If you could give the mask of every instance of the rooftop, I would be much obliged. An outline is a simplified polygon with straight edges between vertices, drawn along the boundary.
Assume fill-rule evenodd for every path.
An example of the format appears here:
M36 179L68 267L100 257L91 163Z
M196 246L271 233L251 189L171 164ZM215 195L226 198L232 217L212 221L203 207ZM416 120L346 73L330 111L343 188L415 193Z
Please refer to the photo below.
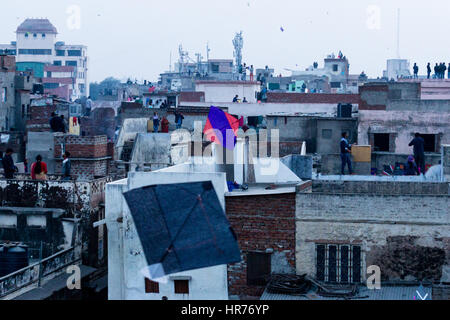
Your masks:
M361 286L359 290L359 293L354 297L346 299L359 300L421 300L417 296L416 290L418 289L418 286L384 286L380 289L370 290L366 287ZM261 297L260 300L338 300L344 298L332 297L327 297L321 296L312 291L302 295L293 295L274 293L270 293L266 290ZM423 287L423 288L424 293L423 296L428 295L426 300L432 300L432 287Z
M41 32L57 34L57 30L51 23L48 19L27 19L21 24L20 24L16 31L17 33L34 32Z

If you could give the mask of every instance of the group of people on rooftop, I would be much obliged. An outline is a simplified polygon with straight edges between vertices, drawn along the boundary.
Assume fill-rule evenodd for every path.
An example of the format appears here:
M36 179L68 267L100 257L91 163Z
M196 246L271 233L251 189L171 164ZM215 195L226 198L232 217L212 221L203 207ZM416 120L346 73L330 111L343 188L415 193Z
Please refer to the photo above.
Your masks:
M30 170L30 175L32 180L48 180L48 170L47 163L43 161L42 155L37 155L35 159L36 161L32 163ZM6 179L14 179L14 174L19 171L17 167L14 162L12 155L15 152L10 148L8 148L5 153L1 160L3 167L4 171L4 175ZM70 152L66 151L63 155L62 168L62 180L71 180L71 169ZM25 173L28 173L27 161L24 161L24 169Z
M155 111L152 119L153 123L153 132L156 133L159 131L159 128L160 124L162 128L162 132L168 132L169 121L168 121L166 117L161 118L160 120L158 113L156 112ZM181 129L184 118L184 117L181 112L180 113L177 109L174 113L175 119L176 129Z
M55 112L52 112L51 117L49 121L50 127L52 131L53 132L57 132L66 133L68 130L68 126L64 117L64 115L62 115L58 116Z
M440 64L436 63L434 67L434 73L433 78L436 79L445 79L445 74L447 70L447 76L449 80L450 78L450 63L449 63L447 68L446 63L442 62ZM418 63L414 63L413 70L415 80L419 78L418 77L419 68L417 64ZM431 79L432 70L431 63L428 63L426 69L427 67L427 79Z
M425 174L425 158L424 147L425 141L420 135L420 133L415 133L415 137L408 145L413 147L413 155L408 156L407 162L405 163L403 175L407 176L411 176ZM341 175L345 175L345 167L348 166L349 175L353 175L353 170L350 156L352 147L348 140L348 136L347 132L342 133L342 138L340 142L341 171Z

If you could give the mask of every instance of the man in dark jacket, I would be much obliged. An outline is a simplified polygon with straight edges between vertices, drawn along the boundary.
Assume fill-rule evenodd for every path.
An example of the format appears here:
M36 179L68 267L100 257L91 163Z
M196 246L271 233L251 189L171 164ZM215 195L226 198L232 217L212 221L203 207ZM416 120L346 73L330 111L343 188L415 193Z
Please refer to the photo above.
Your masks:
M420 135L419 133L415 133L415 137L409 144L409 146L413 146L415 162L416 162L418 169L418 173L421 174L419 173L425 174L425 163L424 144L424 140Z
M55 114L55 112L54 111L51 115L51 118L49 122L52 132L64 132L64 124L63 119Z
M17 168L14 164L12 157L13 150L10 148L8 148L3 158L2 157L2 162L4 170L4 174L6 179L13 179L14 175L14 174L17 170Z
M345 173L345 166L348 165L349 172L350 176L353 173L352 168L351 160L350 158L351 146L348 142L347 138L349 137L345 131L343 134L342 132L342 138L340 142L340 153L342 165L341 170L342 175L346 174Z

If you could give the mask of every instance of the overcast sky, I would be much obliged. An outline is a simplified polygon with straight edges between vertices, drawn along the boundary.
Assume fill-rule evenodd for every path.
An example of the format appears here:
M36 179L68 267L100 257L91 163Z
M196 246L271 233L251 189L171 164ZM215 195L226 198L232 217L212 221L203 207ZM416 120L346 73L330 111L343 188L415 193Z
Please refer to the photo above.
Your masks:
M277 73L290 74L285 69L304 69L317 60L322 67L324 57L332 52L336 54L341 50L350 59L350 73L366 72L371 77L381 76L387 59L396 57L397 9L401 9L400 56L419 63L421 73L425 72L426 62L450 62L449 34L450 30L450 0L316 0L312 1L294 0L66 0L20 0L10 1L2 0L2 9L0 13L0 43L8 43L14 40L16 27L27 17L47 17L58 29L58 40L71 44L83 44L88 46L90 81L99 81L110 75L122 79L127 77L155 81L160 73L169 69L170 52L174 63L178 58L178 45L182 44L194 60L197 52L206 57L206 44L208 40L211 49L210 58L233 58L232 40L236 32L243 30L244 42L243 61L261 68L267 65L275 68ZM79 25L77 18L77 7L80 12Z

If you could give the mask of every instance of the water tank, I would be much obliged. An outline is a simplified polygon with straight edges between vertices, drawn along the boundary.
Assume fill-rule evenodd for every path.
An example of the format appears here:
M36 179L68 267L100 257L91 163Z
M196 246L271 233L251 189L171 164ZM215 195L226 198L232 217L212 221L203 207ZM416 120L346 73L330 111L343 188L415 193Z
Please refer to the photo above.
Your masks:
M9 246L3 245L5 246L0 246L0 277L2 277L9 274L28 266L28 247L23 245L16 245L12 246L8 245Z

